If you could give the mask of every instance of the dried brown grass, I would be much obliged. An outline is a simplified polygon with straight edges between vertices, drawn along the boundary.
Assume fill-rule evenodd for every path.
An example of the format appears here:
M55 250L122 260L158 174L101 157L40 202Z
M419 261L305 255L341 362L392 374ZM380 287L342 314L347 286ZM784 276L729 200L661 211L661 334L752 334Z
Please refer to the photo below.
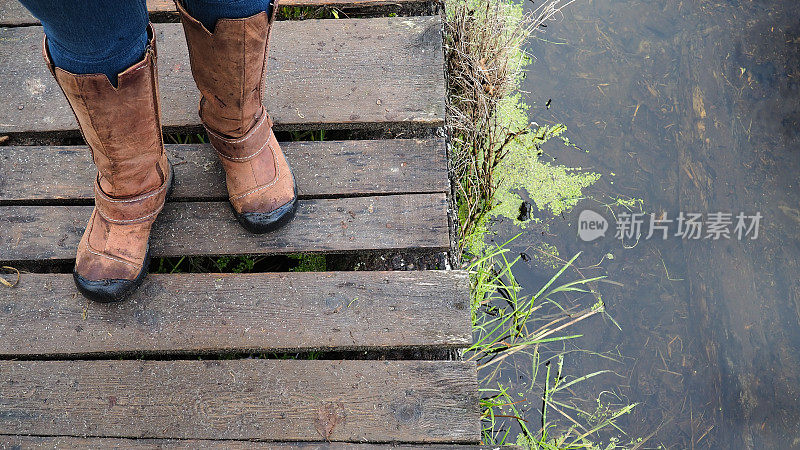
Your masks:
M575 0L548 0L531 13L520 16L513 11L514 5L508 0L450 0L446 3L445 48L447 67L448 90L447 123L451 146L452 178L455 182L455 193L459 219L459 246L473 232L476 224L493 208L496 188L495 169L507 153L510 143L531 130L527 127L511 130L503 125L497 110L503 100L518 90L523 71L528 60L523 48L524 43L546 22L557 17L561 9Z

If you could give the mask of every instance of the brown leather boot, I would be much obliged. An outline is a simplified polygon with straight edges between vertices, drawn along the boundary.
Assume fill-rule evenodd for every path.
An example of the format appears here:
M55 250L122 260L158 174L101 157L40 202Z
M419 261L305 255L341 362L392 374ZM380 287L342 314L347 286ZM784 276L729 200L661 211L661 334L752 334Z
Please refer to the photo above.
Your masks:
M78 248L74 276L79 291L89 299L102 302L120 301L139 287L146 275L149 261L148 244L151 227L162 208L172 183L172 170L164 151L161 127L159 94L157 84L156 53L154 33L151 26L148 31L150 40L143 60L119 74L116 89L104 74L73 74L54 66L48 54L46 40L44 46L44 56L48 66L62 89L72 108L99 172L95 182L95 207Z
M180 1L176 1L187 40L193 76L202 95L199 110L200 116L225 171L230 203L239 222L250 232L261 233L272 230L288 221L296 210L297 191L293 175L272 131L272 122L262 103L262 97L269 37L277 8L274 4L271 18L264 12L243 19L222 19L217 22L213 34L187 12Z

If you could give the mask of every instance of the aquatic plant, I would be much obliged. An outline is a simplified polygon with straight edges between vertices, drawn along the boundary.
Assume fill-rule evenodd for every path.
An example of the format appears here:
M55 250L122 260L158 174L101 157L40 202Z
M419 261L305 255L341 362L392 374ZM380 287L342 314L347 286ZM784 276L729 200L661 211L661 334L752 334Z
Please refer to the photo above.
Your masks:
M452 0L446 4L445 45L448 90L447 123L451 147L451 167L459 218L460 236L470 236L476 225L492 207L496 183L494 176L496 166L506 154L508 143L528 132L527 128L507 129L499 126L497 112L499 103L517 89L525 61L524 54L518 50L531 31L534 24L510 19L512 5L503 1Z
M543 346L581 337L568 331L574 324L605 311L602 299L591 286L603 277L562 281L578 255L563 263L558 272L533 295L524 297L511 269L520 257L508 259L509 245L516 237L501 245L490 246L488 237L490 217L506 216L523 225L530 219L520 216L520 190L526 190L538 210L557 215L576 205L586 188L598 180L600 174L541 162L541 146L555 137L571 148L575 148L563 134L567 128L560 124L540 126L528 122L527 106L521 101L518 91L524 68L530 61L521 48L525 40L572 1L552 0L544 3L531 15L523 15L521 7L508 0L447 0L446 6L445 42L448 88L447 123L454 197L458 218L458 238L457 258L466 257L470 280L474 344L465 353L466 358L478 362L482 395L484 444L518 444L533 448L561 449L574 448L597 448L591 440L599 429L615 426L615 420L632 409L634 405L603 406L601 415L589 413L560 398L576 384L606 372L597 372L570 380L564 373L564 356L560 353L544 362L539 360ZM530 384L530 392L541 391L540 423L536 427L517 405L531 401L511 397L511 386L497 379L502 365L525 356L530 363L535 381L540 367L545 367L545 376L539 385ZM552 296L571 293L590 293L596 302L579 311L562 309ZM515 421L522 432L511 437L508 421ZM569 425L556 427L550 415L554 412ZM542 308L547 304L560 312L544 315ZM607 448L616 448L617 442L611 442Z
M472 236L498 204L498 190L506 194L514 189L531 188L531 192L536 192L537 179L519 175L518 170L531 170L542 179L563 170L538 161L541 145L551 138L560 136L566 128L561 125L540 127L527 121L527 108L519 99L518 90L526 65L531 61L522 49L525 41L544 24L558 15L562 8L575 0L548 0L530 14L523 14L520 5L506 0L451 0L446 3L445 44L448 89L447 124L451 157L451 169L459 221L459 236L464 237ZM565 173L560 178L570 183L550 183L548 191L554 193L552 199L544 200L536 206L558 208L557 201L569 205L576 186L579 190L596 181L596 174L569 177ZM556 192L559 186L565 186L566 193ZM459 250L470 241L461 239Z
M473 343L465 352L466 359L476 361L478 365L482 397L483 440L485 444L502 444L513 443L537 449L599 448L593 441L597 432L605 428L617 428L614 420L634 409L632 404L611 405L598 401L598 409L594 412L585 411L563 397L569 397L574 386L593 377L611 372L600 371L574 378L568 377L564 369L564 353L559 353L545 362L541 362L541 352L550 344L556 344L581 337L577 334L569 334L568 330L577 323L604 311L604 304L592 285L605 277L581 278L565 282L565 272L573 266L580 254L565 262L555 274L533 295L524 297L511 269L521 258L508 259L509 245L518 235L471 262L467 268L471 276ZM512 355L518 360L523 356L531 363L531 380L536 381L541 367L545 369L544 379L537 384L531 383L527 390L534 398L514 398L511 391L521 391L516 387L498 380L501 369ZM555 296L570 293L590 293L598 300L582 309L565 309L558 305ZM530 415L523 412L540 400L538 426L532 426ZM509 436L510 428L501 424L501 419L516 421L521 431L517 436ZM551 412L569 426L556 427ZM561 313L544 314L544 306L550 306ZM617 448L614 442L609 448Z
M523 228L533 217L526 220L519 220L520 205L524 202L517 192L525 191L537 209L551 216L557 216L577 205L580 200L586 198L585 190L598 181L601 175L578 167L569 167L540 160L543 145L553 139L560 139L570 148L574 148L564 135L568 128L562 124L553 125L542 125L521 136L511 144L508 152L497 166L498 181L493 208L489 212L492 217L502 216L513 220ZM528 108L521 100L518 94L501 101L499 112L500 121L508 128L524 127L527 122Z

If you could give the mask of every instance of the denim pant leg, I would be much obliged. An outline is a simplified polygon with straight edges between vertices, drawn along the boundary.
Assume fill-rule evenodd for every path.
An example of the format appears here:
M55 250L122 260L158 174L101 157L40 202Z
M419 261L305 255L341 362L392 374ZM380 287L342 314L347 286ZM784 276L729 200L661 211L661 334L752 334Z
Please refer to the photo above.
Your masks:
M244 18L249 17L263 11L267 11L270 15L272 2L269 0L183 0L182 3L189 14L204 25L208 30L213 32L216 21L223 18Z
M48 47L53 63L58 67L75 74L85 74L104 73L116 85L116 75L142 59L147 43L147 31L148 17L145 0L19 0L41 22L48 39Z
M48 48L53 62L56 66L75 74L105 73L115 86L118 74L142 59L147 43L147 25L149 20L145 0L19 0L41 22L48 39ZM219 18L239 18L248 17L263 11L271 12L272 0L183 0L188 11L211 31Z

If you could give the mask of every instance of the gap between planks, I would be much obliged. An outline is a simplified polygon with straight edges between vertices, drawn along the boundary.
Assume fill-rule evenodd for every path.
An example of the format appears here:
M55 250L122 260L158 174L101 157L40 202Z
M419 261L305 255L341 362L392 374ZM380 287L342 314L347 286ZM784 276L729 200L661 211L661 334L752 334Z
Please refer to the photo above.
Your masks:
M290 448L304 450L348 450L385 449L415 449L422 448L426 450L499 450L498 446L459 444L429 444L425 445L403 444L350 443L336 442L268 442L220 440L182 440L148 439L98 438L90 438L59 436L17 436L0 434L0 448L69 448L73 449L124 448L141 450L182 449L229 449L234 450L257 449ZM501 450L521 450L524 448L514 445L504 445Z

